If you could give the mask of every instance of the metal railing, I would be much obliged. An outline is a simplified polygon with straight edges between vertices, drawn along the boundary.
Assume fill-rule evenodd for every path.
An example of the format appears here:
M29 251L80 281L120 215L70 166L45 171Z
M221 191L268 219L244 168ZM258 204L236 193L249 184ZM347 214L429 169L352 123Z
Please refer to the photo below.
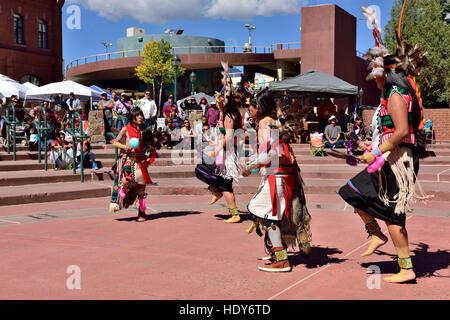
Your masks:
M6 124L7 138L7 153L10 154L11 136L11 132L13 136L13 161L16 161L16 126L20 123L16 117L14 104L9 102L6 112L5 116L2 116L2 117ZM11 115L11 111L12 109L12 113Z
M83 151L84 140L90 137L84 133L83 126L83 122L81 116L78 112L74 112L72 116L72 124L71 128L65 129L72 135L73 165L73 173L76 174L76 157L77 141L79 138L80 142L80 178L82 184L84 181L84 149ZM78 132L75 126L75 119L78 118L79 122Z
M52 127L48 125L47 118L47 113L44 107L41 106L38 113L38 121L33 121L36 127L36 129L38 133L38 163L41 163L41 159L42 157L41 153L42 149L41 146L43 140L44 142L44 147L45 159L44 170L47 171L48 167L48 160L47 137L47 132L53 129L52 128ZM40 119L43 117L45 119Z
M276 50L277 45L281 45L283 50L286 49L296 49L301 48L301 42L287 42L285 43L275 43L270 46L255 46L249 45L245 46L181 46L172 48L172 54L184 54L207 53L250 53L269 54ZM89 63L117 59L140 56L143 52L143 48L139 49L136 49L104 53L87 56L73 60L67 64L65 70L81 65ZM364 53L356 50L356 55L359 57L363 57Z
M301 42L288 42L284 43L276 43L272 44L273 50L277 50L277 46L281 44L282 50L289 49L296 49L301 48Z
M272 46L181 46L181 47L172 47L172 54L181 54L204 53L264 53L268 54L273 52ZM66 65L66 71L73 67L89 63L101 61L105 61L122 58L140 56L144 49L131 49L133 50L120 51L98 54L87 56L73 60Z

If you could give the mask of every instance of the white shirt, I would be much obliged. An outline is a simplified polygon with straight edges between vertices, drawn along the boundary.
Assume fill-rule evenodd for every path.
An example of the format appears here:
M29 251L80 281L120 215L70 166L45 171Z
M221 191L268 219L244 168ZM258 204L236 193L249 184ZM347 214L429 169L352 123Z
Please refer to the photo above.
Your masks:
M381 109L381 105L379 105L375 112L373 116L371 125L372 133L372 148L374 149L378 147L379 147L380 137L380 133L378 127L378 117Z
M143 112L144 116L145 119L149 119L151 117L155 117L157 113L157 107L155 102L152 99L142 98L139 107Z

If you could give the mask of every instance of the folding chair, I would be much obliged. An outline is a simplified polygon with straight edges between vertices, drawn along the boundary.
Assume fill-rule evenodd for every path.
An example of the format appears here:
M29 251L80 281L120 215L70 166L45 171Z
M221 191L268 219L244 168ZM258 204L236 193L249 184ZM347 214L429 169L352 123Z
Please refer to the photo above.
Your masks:
M310 146L310 155L313 156L325 156L324 145L322 139L323 141L323 133L313 132L315 133L310 133L310 142L309 140Z

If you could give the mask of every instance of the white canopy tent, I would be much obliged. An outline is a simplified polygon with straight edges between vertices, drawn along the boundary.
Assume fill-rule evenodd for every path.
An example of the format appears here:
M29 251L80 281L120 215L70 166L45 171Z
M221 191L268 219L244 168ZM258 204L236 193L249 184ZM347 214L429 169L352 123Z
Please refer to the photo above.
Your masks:
M73 92L77 98L83 99L95 98L99 98L102 96L97 92L88 87L75 82L70 80L58 82L48 84L43 86L28 90L26 95L26 99L48 99L53 97L60 93L66 96Z
M5 97L7 98L13 96L11 95L15 95L21 98L25 98L26 94L29 89L29 88L19 83L19 82L8 77L0 74L0 98L4 98Z
M23 82L23 86L27 87L29 89L34 89L39 87L29 82L25 82L24 84Z

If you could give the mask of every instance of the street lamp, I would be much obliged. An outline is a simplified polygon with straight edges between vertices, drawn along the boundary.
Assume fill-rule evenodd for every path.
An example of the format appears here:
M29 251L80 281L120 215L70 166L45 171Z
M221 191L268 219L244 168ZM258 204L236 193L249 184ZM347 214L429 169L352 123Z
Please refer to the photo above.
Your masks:
M251 49L252 47L251 40L251 31L256 29L256 27L249 24L246 24L243 26L249 30L249 36L248 49L252 50Z
M107 54L108 52L108 47L112 46L112 43L102 42L100 43L105 46L106 52Z
M196 80L196 75L194 71L193 70L189 77L190 78L191 86L191 95L194 95L194 83Z
M362 105L362 101L363 95L364 92L362 88L360 88L359 93L359 98L360 102L359 105L361 106Z
M174 55L172 58L172 63L174 70L175 75L173 76L175 77L174 82L174 101L176 105L177 97L177 71L179 66L181 62L181 60L178 55Z

